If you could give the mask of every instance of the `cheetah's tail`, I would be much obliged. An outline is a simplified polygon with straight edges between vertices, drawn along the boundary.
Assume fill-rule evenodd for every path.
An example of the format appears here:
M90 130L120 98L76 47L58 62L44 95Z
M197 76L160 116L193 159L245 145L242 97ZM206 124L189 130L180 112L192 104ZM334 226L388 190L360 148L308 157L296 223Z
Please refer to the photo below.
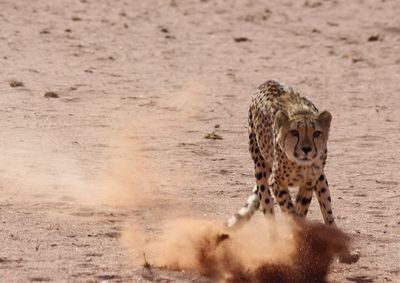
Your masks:
M239 228L245 223L250 220L250 219L253 215L255 211L257 211L260 205L259 196L258 198L257 191L257 186L255 186L252 193L248 198L246 204L236 213L231 217L227 220L226 226L231 229L235 229Z

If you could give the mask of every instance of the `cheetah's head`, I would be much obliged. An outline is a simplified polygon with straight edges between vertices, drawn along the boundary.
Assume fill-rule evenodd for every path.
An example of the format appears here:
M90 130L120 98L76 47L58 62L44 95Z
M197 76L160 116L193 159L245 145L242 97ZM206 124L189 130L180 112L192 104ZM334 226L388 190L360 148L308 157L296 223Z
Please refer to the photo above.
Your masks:
M275 117L275 124L276 138L279 146L289 159L301 165L310 165L321 157L326 150L329 130L332 117L328 110L315 115L309 114L299 114L289 118L287 114L279 110Z

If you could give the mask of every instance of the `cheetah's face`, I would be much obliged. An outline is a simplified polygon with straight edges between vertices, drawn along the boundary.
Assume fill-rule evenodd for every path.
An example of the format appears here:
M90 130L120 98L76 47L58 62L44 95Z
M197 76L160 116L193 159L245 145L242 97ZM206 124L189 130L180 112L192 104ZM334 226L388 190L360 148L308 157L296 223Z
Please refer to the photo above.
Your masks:
M277 134L276 136L279 146L289 159L301 165L309 165L320 158L326 149L330 124L332 117L330 113L326 111L322 112L318 115L313 116L307 115L300 115L290 119L288 117L285 113L279 111L275 118L275 123Z

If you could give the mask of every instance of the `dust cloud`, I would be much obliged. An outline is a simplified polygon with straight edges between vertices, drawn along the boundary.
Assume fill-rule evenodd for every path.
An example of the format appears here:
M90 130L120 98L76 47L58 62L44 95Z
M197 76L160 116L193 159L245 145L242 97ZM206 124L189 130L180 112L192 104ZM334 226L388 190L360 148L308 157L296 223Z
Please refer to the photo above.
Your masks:
M15 189L10 193L17 197L28 201L32 195L38 195L49 200L58 198L64 195L79 195L79 199L85 197L79 193L84 191L88 184L87 177L82 172L79 162L72 154L68 154L57 149L55 145L63 143L57 137L49 134L46 138L38 137L39 136L28 132L26 139L30 140L29 145L13 145L5 147L0 147L2 154L2 163L0 167L2 182Z
M142 206L147 207L153 202L157 200L155 197L158 183L164 178L159 175L158 182L151 172L151 161L143 155L142 146L138 141L132 141L121 139L114 140L112 148L117 148L109 154L113 157L109 161L109 165L99 175L91 186L96 188L96 193L93 199L94 202L113 206L137 208Z
M173 270L181 270L197 272L220 282L325 282L330 266L335 256L346 251L350 239L342 232L334 228L327 227L323 224L299 221L295 222L288 218L282 217L277 221L267 221L260 223L251 222L240 230L234 231L229 231L222 225L212 220L190 218L173 220L168 222L163 226L162 233L156 237L151 237L138 228L131 227L125 231L121 240L122 244L134 251L136 264L141 264L149 268L157 267Z

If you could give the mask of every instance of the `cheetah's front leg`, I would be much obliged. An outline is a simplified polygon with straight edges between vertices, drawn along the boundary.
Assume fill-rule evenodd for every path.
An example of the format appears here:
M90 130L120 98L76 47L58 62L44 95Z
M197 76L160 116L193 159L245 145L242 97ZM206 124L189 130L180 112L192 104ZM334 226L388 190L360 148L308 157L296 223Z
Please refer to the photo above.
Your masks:
M261 210L266 217L272 216L274 213L274 203L271 194L268 182L272 169L269 162L264 158L256 138L256 134L250 129L249 140L249 150L252 158L254 162L255 174L257 189L256 193L261 207Z
M292 202L290 194L288 188L277 183L278 182L273 182L272 186L273 190L273 192L277 201L283 212L286 212L292 214L297 214L294 206Z
M326 178L325 174L321 174L319 178L315 187L316 194L319 202L320 207L324 220L325 224L329 225L336 228L336 223L335 223L332 211L331 204L331 200L328 182ZM360 255L357 250L355 253L350 253L349 249L345 251L339 255L339 260L340 262L349 264L357 262L360 257Z
M325 224L331 225L332 226L336 226L334 219L332 210L331 205L331 200L328 182L324 173L320 175L320 176L315 187L316 194L318 199L321 211Z
M296 210L299 216L304 217L307 215L308 211L312 198L314 188L313 188L310 183L310 186L301 186L297 195L296 200Z

